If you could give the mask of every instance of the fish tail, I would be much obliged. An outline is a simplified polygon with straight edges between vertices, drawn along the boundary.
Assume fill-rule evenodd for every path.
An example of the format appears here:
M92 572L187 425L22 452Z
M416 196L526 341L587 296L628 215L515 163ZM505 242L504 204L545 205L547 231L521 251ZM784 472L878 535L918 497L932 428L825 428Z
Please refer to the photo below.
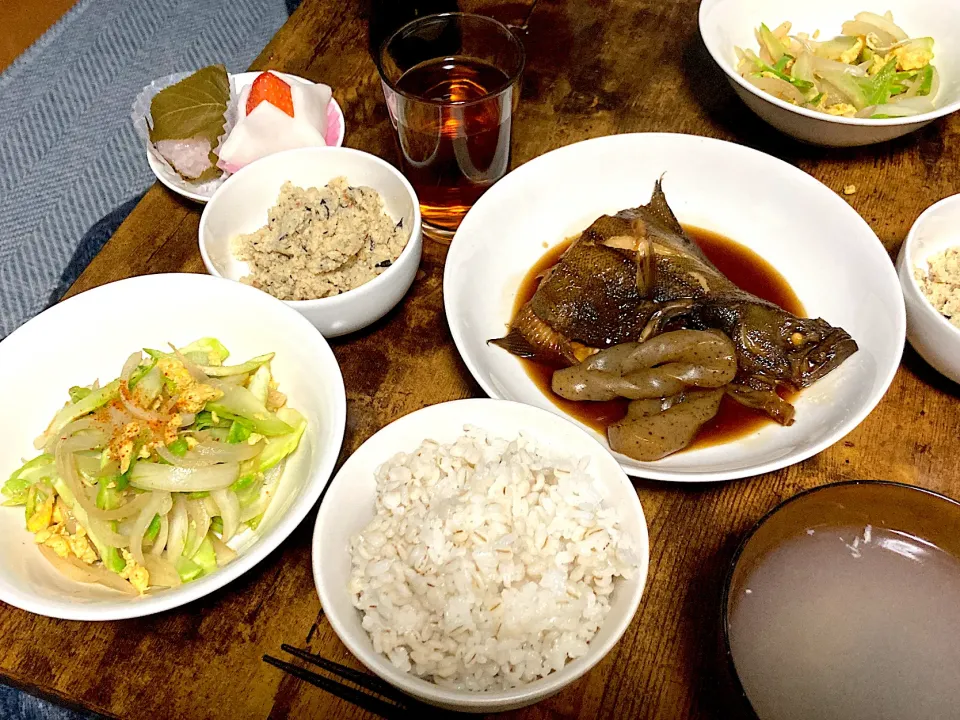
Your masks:
M488 343L499 347L516 356L526 358L531 358L538 354L536 350L517 328L512 328L506 336L499 338L487 340Z
M662 183L663 175L655 183L654 190L650 201L644 208L668 230L681 236L686 237L682 227L668 204L662 188Z

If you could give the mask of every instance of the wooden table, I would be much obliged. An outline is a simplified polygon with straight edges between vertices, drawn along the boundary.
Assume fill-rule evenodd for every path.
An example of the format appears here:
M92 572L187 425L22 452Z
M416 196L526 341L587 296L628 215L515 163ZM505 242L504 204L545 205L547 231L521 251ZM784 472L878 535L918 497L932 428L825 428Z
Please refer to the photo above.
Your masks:
M916 216L928 205L956 191L960 118L948 118L902 140L863 149L825 150L796 144L756 119L733 94L705 51L696 28L697 0L532 0L496 5L487 1L484 10L516 26L527 46L528 62L514 133L515 166L550 150L589 137L632 131L671 131L714 136L750 145L794 163L836 190L853 183L859 189L848 199L893 254ZM803 489L844 478L888 478L960 496L956 441L960 433L955 386L944 381L909 350L886 398L858 429L822 454L785 470L751 479L714 485L677 485L637 481L651 536L650 576L641 608L622 640L595 670L557 696L512 716L528 718L737 718L747 714L732 684L718 638L721 585L732 553L746 530L772 506ZM51 620L0 606L0 673L7 682L106 714L135 718L361 718L364 712L265 665L259 658L286 641L358 667L327 624L313 588L309 554L312 514L281 547L256 568L212 596L171 612L139 620L88 624ZM379 428L406 413L432 403L480 394L450 340L443 312L441 285L445 249L429 241L414 287L398 309L368 331L332 342L348 388L348 421L341 461ZM367 19L353 4L331 0L306 0L255 62L254 68L275 68L331 83L348 120L347 144L392 159L394 150L377 74L367 51ZM126 276L162 272L204 272L196 246L199 209L156 185L73 287L72 294Z

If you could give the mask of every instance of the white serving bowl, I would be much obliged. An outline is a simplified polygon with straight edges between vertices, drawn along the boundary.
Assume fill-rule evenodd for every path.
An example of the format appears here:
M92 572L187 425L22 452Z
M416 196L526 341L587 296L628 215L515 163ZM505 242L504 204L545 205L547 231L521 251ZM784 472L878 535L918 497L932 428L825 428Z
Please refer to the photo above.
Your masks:
M818 453L850 432L879 402L899 366L905 334L903 299L892 263L872 229L841 197L806 173L778 159L740 145L698 136L650 133L603 137L560 148L519 167L483 195L464 219L452 243L445 265L444 292L446 314L453 338L468 368L487 394L562 412L527 375L520 360L486 341L505 335L520 282L547 249L582 231L600 215L647 203L656 179L662 176L666 199L681 222L723 234L758 253L784 276L811 317L820 317L849 331L861 350L798 397L796 423L788 428L770 424L737 441L679 453L655 462L641 462L617 455L628 474L655 479L681 481L717 481L749 476L781 468Z
M229 178L216 192L203 211L199 228L199 247L205 265L210 274L238 281L250 272L247 264L236 259L231 252L231 242L237 235L253 232L266 224L269 210L275 205L281 187L286 180L304 188L321 187L336 177L345 176L352 186L370 186L382 196L387 214L411 230L408 243L395 263L371 281L355 289L329 298L285 302L302 314L325 336L329 338L353 332L369 325L382 317L396 305L409 289L418 270L422 249L421 215L416 193L403 175L386 161L362 151L342 148L308 148L285 151L256 161Z
M952 324L928 302L914 276L914 268L927 269L927 259L933 255L960 244L960 195L954 195L936 203L923 212L914 223L901 247L897 262L897 268L905 302L907 318L907 337L914 349L935 369L955 382L960 382L960 330Z
M349 458L334 478L321 505L314 532L312 561L316 586L325 615L347 648L372 672L403 691L427 703L454 710L473 712L504 711L528 705L554 694L584 674L609 652L629 625L639 605L646 579L649 557L649 542L644 514L634 488L611 455L591 437L569 421L534 407L489 399L467 399L430 406L398 419L371 437ZM585 655L544 678L515 689L493 692L453 691L397 669L386 657L376 652L367 632L362 628L360 612L352 605L347 586L351 571L348 541L368 524L375 514L376 469L397 453L414 451L426 438L448 444L463 434L464 424L486 429L491 436L513 439L521 432L534 439L543 450L590 459L589 470L597 480L605 502L620 508L622 528L632 534L640 564L632 579L617 579L611 609Z
M258 529L240 534L230 543L239 556L217 572L174 589L156 590L135 599L99 585L82 584L63 577L42 557L25 525L23 507L0 508L0 601L46 616L75 620L114 620L145 616L180 606L221 588L260 562L296 528L319 498L328 481L341 446L345 423L345 393L338 364L323 337L301 316L277 300L244 285L193 273L136 277L93 289L48 309L0 342L0 391L12 410L0 416L0 471L4 478L37 453L32 444L64 402L71 386L115 379L129 353L145 347L161 347L169 341L179 346L204 336L219 337L237 362L267 352L276 352L271 367L282 391L288 394L289 403L307 418L308 425L298 450L291 456L276 495Z
M170 190L175 193L201 204L208 202L216 188L206 184L201 188L187 182L155 156L154 152L148 149L146 153L148 164L159 181ZM342 110L336 100L331 98L327 113L328 128L325 139L329 147L338 147L343 144L345 129L345 120ZM229 75L232 97L236 98L244 87L254 81L261 72L243 72ZM300 83L311 85L317 84L301 77L272 70L270 71L284 79L289 83Z
M726 74L735 92L760 117L781 131L800 140L819 145L840 147L866 145L889 140L919 129L934 120L960 109L960 48L952 41L960 32L960 16L953 2L941 0L887 0L880 6L872 7L861 0L807 0L803 3L784 0L702 0L699 12L700 31L709 53ZM840 34L842 24L862 11L884 12L889 9L893 14L894 20L911 37L933 37L935 41L934 63L940 75L941 83L933 111L910 117L877 120L838 117L795 106L760 90L743 79L736 70L737 60L734 47L758 49L754 31L763 21L772 29L784 21L793 22L792 32L813 32L819 28L822 37L827 38Z

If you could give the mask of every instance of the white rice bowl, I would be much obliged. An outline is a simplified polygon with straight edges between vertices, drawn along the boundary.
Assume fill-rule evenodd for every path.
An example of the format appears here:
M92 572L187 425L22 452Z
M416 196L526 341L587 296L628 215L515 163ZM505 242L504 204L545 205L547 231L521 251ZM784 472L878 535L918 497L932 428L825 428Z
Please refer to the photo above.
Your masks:
M635 488L611 454L590 435L569 420L532 406L491 399L467 399L430 406L403 417L380 430L347 459L330 486L318 513L313 542L314 578L325 617L347 648L376 675L424 702L459 711L490 712L520 708L554 694L581 677L609 653L631 623L642 597L650 554L646 523Z
M561 669L568 660L583 656L610 608L609 598L618 577L630 578L639 563L629 535L621 533L618 509L604 505L588 469L589 459L554 457L540 452L535 443L523 435L513 441L488 437L483 430L467 426L464 435L448 445L428 440L413 452L397 454L377 470L376 517L351 542L352 571L349 588L376 651L385 654L398 669L453 689L480 691L517 687Z

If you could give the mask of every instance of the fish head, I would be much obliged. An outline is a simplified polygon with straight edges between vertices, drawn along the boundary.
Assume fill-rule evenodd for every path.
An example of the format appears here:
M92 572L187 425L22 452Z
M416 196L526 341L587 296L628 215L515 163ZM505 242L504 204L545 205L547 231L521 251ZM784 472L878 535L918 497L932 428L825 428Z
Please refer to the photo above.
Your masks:
M773 306L755 304L746 308L741 317L739 337L735 338L741 374L770 380L777 384L786 383L798 389L808 387L837 367L858 349L857 344L846 331L819 318L798 318L787 312Z

